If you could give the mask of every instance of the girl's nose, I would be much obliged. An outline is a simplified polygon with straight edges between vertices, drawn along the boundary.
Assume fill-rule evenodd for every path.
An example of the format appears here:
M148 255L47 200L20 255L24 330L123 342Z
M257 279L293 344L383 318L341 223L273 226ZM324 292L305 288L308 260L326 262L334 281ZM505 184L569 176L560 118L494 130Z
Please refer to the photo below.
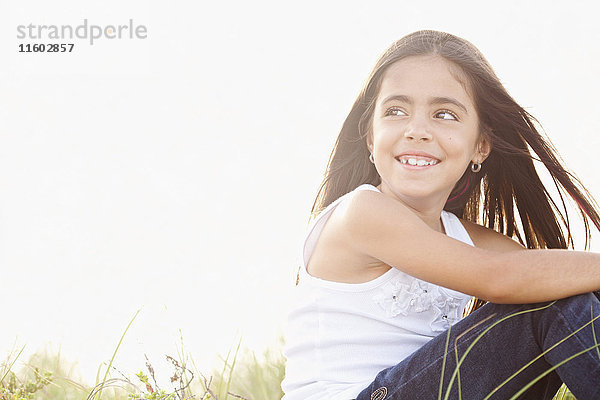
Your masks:
M405 126L404 137L410 140L423 141L428 141L432 139L432 136L430 132L430 128L427 123L423 118L413 117Z

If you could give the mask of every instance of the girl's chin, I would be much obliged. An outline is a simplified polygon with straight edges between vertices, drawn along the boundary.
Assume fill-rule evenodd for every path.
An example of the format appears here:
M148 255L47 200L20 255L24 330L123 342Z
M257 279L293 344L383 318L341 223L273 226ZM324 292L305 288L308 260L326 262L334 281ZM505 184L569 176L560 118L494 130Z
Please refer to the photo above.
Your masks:
M441 204L445 204L447 196L445 196L439 192L433 191L423 190L423 188L416 188L413 190L411 190L405 186L400 189L393 189L393 191L396 196L397 197L405 202L416 203L431 203L440 202Z

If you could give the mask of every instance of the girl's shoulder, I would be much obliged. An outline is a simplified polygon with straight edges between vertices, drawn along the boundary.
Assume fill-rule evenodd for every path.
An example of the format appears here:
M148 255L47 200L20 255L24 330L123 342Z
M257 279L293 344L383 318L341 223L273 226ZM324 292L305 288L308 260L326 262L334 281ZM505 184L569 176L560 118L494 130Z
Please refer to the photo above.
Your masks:
M488 228L473 222L459 218L459 219L474 243L475 247L493 251L504 252L524 249L525 247L518 242L490 228Z

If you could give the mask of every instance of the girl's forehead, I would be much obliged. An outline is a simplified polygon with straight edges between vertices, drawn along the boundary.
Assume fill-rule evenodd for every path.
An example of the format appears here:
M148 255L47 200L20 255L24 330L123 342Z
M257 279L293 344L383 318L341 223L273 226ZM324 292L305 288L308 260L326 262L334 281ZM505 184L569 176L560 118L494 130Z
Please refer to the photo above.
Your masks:
M473 102L467 78L459 66L439 56L431 55L411 56L397 61L388 67L382 77L379 94L379 98L390 94L446 96L460 97L464 101ZM411 93L395 93L400 91L407 91Z

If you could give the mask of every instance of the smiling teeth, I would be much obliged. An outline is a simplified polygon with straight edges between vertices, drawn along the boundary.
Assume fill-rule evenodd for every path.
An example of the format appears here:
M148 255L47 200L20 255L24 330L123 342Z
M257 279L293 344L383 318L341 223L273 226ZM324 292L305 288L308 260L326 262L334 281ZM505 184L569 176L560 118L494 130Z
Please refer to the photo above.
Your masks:
M433 165L437 164L437 161L433 160L432 161L418 160L414 158L409 158L408 160L404 159L400 159L400 162L404 164L423 166Z

